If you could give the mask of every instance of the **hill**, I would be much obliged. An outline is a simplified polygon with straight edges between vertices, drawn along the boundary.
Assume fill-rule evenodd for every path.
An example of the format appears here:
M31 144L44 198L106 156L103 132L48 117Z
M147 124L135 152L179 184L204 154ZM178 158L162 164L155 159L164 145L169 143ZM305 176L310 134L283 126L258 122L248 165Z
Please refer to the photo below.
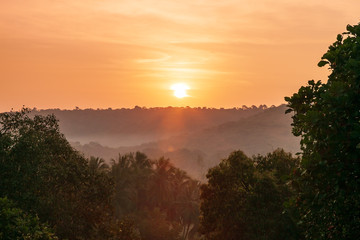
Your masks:
M236 121L264 111L267 107L263 105L258 107L253 106L249 108L247 107L227 109L200 108L180 107L154 108L144 108L136 107L132 109L91 109L79 110L81 109L69 110L52 109L42 110L35 110L30 114L38 114L42 115L53 114L60 120L60 128L69 141L77 141L84 144L93 141L104 145L113 147L138 145L143 143L171 137L180 134L191 133L198 130L218 125L230 121Z
M286 105L254 111L251 115L248 111L246 116L239 114L238 119L232 115L235 120L231 121L225 118L209 119L202 120L204 116L195 119L185 115L183 119L187 119L186 126L183 131L174 131L166 133L173 136L132 146L109 147L96 142L92 142L84 144L77 142L72 143L74 147L88 156L97 156L105 158L107 160L117 157L118 153L123 154L130 152L141 151L153 159L163 156L170 158L175 165L185 170L195 177L202 179L207 169L212 166L218 163L221 159L226 157L232 151L240 149L249 155L262 154L273 151L277 148L283 148L287 151L294 153L299 152L299 139L293 136L291 132L291 115L285 115ZM200 126L208 126L217 122L223 122L218 125L200 128ZM218 112L213 116L218 116L222 114ZM151 126L147 127L150 133ZM154 128L159 126L158 122Z

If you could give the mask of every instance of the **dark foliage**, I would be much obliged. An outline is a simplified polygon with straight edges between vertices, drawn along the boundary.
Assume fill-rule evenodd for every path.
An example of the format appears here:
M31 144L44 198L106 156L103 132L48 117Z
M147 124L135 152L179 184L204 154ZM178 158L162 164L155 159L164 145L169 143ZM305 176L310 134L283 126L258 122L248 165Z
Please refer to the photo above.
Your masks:
M92 171L89 167L86 159L73 149L59 131L57 121L53 115L28 117L26 108L20 112L4 113L0 115L0 197L7 197L15 202L17 206L25 211L38 216L41 221L46 222L53 226L58 236L62 238L75 239L91 239L95 236L96 228L101 228L102 220L107 217L112 189L111 179L105 173Z
M199 211L199 182L190 178L185 172L173 166L168 159L161 158L155 161L148 159L146 155L138 152L135 154L120 155L117 160L113 160L113 162L110 173L115 183L114 206L116 217L119 219L130 217L134 219L142 239L193 239L197 231Z
M327 65L332 72L329 77L327 83L309 81L307 86L302 87L291 97L284 98L288 101L289 112L293 112L293 134L301 137L302 159L296 182L298 186L298 196L295 203L301 210L301 222L304 228L307 239L360 239L360 233L360 104L360 25L347 25L347 32L337 35L337 41L331 45L319 63L320 67Z
M0 233L3 239L56 239L44 223L48 223L54 230L59 239L106 239L110 240L165 239L194 239L198 227L199 189L199 182L192 179L183 171L173 166L168 159L162 158L155 161L149 159L146 155L139 152L121 156L109 166L102 159L93 157L86 159L71 147L67 140L60 132L56 118L52 115L30 117L26 108L19 112L1 113L0 118L0 197L6 197L12 201L11 206L5 201L1 211L1 226Z
M217 240L224 239L233 240L242 239L246 240L259 239L298 239L301 237L294 220L292 212L287 209L284 204L293 194L292 190L288 185L290 177L293 171L297 166L298 160L282 150L277 150L272 153L265 156L259 156L252 158L248 158L242 151L233 152L228 158L223 160L219 165L209 170L207 175L208 183L201 186L201 231L207 240Z

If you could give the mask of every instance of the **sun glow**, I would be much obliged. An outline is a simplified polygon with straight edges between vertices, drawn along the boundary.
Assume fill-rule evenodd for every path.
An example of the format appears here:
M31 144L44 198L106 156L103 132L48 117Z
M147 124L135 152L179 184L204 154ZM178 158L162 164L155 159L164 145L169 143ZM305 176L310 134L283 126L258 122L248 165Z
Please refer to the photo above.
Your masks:
M186 91L190 89L190 88L187 84L181 83L175 83L177 84L173 84L170 89L174 91L174 93L173 93L175 97L180 98L188 97L189 96Z

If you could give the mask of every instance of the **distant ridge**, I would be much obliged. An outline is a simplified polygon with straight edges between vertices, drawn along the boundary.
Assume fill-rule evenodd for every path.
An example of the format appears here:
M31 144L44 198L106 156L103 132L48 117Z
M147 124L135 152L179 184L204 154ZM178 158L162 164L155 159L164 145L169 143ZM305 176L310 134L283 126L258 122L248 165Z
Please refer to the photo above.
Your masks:
M39 110L34 109L31 114L39 114L43 115L50 114L55 114L60 121L60 129L70 141L78 141L82 143L87 143L95 141L101 144L114 147L138 145L146 142L155 141L177 135L192 132L197 130L214 126L230 121L236 121L261 112L267 109L266 105L261 105L258 107L254 106L228 109L177 107L155 108L146 108L136 107L132 109L90 109L80 110L82 109L66 110L55 109Z
M216 164L232 151L240 149L249 155L258 154L264 154L280 147L295 154L300 150L299 139L293 136L291 132L291 115L285 113L286 105L271 108L236 109L225 110L181 108L143 109L136 109L123 111L111 110L85 110L61 111L41 110L41 114L54 113L60 120L60 125L73 146L87 156L94 156L101 157L107 160L129 152L142 151L152 158L157 158L163 156L170 158L179 167L187 171L194 176L201 179L208 168ZM109 145L105 144L106 141L114 141ZM77 139L85 139L82 143ZM171 125L172 121L175 125Z

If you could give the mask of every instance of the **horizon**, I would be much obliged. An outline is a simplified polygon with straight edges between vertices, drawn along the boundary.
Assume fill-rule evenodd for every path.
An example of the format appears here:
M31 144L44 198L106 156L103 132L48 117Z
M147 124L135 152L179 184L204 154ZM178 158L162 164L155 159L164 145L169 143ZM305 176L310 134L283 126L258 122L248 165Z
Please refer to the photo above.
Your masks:
M132 110L139 109L148 110L165 109L169 108L188 109L196 109L217 110L249 110L255 107L256 108L268 109L273 108L279 107L287 104L285 103L281 103L283 104L275 105L271 105L269 106L265 104L253 105L255 104L249 105L245 105L229 107L223 107L201 106L164 106L166 107L158 106L149 107L143 106L138 106L138 105L131 107L125 107L113 108L109 107L101 108L80 108L76 106L72 109L68 108L44 108L30 107L24 106L18 109L12 109L8 111L3 111L5 112L18 111L22 109L27 109L31 111L43 111L50 110L71 111L76 111L93 110L97 111L98 110L102 111L111 110Z
M142 108L138 106L134 108L110 109L85 109L75 108L70 110L54 109L30 109L29 115L31 119L36 115L44 116L51 115L55 115L59 123L60 130L66 136L67 140L73 143L78 142L83 145L92 142L96 142L104 146L116 148L121 147L141 147L144 151L148 152L146 144L158 142L159 146L155 147L163 150L166 152L171 152L179 148L188 141L192 139L191 135L195 136L200 133L209 134L209 130L217 131L217 129L230 128L236 127L231 131L224 131L230 134L241 131L243 124L247 125L246 130L242 135L251 133L247 130L254 128L252 132L257 132L262 125L253 116L260 116L261 121L269 121L273 124L264 124L269 128L264 132L273 132L273 135L277 135L277 141L285 136L290 139L278 143L283 147L287 146L289 151L294 151L294 146L288 144L294 140L290 130L290 122L291 116L285 114L286 105L272 106L261 105L257 106L253 105L227 109L223 108L214 108L200 107L196 108L186 107ZM226 134L221 138L218 133L212 139L216 141L220 139L220 145L216 144L217 147L222 146L221 140L229 139L223 150L227 152L229 147L233 145L234 140ZM242 150L255 154L254 150L250 147L245 145ZM268 144L262 145L266 149L274 143L268 139ZM192 144L186 148L192 149L197 144ZM171 141L175 138L180 136L180 140ZM101 152L94 152L95 156ZM168 139L168 141L162 142L164 139ZM236 138L240 141L242 138ZM239 124L234 125L235 122ZM269 139L273 138L268 136Z

